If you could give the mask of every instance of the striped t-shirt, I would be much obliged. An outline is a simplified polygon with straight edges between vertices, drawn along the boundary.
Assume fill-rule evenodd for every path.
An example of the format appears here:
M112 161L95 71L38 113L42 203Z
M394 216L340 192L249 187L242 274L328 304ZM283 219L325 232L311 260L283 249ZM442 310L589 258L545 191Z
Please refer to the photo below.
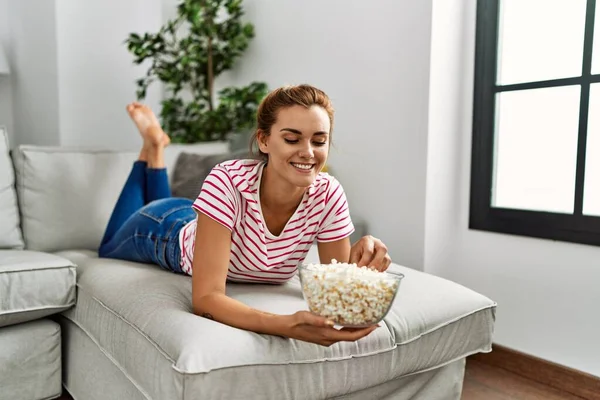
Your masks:
M336 241L349 236L355 230L350 217L346 197L342 187L336 179L325 173L320 173L312 185L308 187L299 206L280 234L276 236L269 232L262 214L258 191L265 162L255 160L232 160L217 165L205 179L200 194L191 207L221 224L231 231L231 247L227 279L233 281L282 283L292 278L297 271L297 267L305 258L315 239L320 242ZM181 262L182 270L187 274L191 275L197 223L197 217L181 230L179 239L182 257Z

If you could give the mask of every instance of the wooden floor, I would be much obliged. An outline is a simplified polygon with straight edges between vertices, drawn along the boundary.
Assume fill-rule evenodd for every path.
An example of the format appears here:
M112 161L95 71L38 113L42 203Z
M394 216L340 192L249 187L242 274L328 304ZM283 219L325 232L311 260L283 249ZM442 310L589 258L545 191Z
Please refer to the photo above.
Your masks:
M558 391L502 369L489 366L489 365L473 360L468 360L465 375L463 390L462 400L582 400L582 398L564 393ZM73 400L65 390L65 394L58 400Z
M463 388L462 400L577 400L583 400L580 397L564 393L526 378L520 376L503 369L494 367L480 362L468 359Z

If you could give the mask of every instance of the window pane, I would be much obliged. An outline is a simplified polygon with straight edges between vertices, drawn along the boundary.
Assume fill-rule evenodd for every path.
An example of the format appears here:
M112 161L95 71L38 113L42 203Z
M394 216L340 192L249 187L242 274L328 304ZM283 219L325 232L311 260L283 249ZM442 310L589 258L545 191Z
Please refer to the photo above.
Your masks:
M570 86L506 92L497 94L497 126L495 147L496 151L493 198L492 205L496 207L565 213L573 213L578 128L579 118L580 86Z
M586 164L584 188L583 210L583 214L600 216L600 116L598 110L600 110L600 84L592 84L590 88L590 95L586 152Z
M500 0L498 67L498 84L509 84L581 76L584 38L586 0Z
M595 22L593 43L592 62L592 74L596 74L600 73L600 2L597 1L595 11Z

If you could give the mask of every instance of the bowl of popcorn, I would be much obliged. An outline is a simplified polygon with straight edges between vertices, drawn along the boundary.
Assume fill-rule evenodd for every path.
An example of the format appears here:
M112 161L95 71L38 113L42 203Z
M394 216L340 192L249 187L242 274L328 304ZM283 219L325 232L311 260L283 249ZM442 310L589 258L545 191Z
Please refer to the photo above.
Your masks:
M339 263L333 260L331 264L300 264L299 269L299 274L303 296L311 312L329 319L339 326L356 328L369 326L379 323L388 313L397 293L404 275L378 271L367 267L359 267L355 264Z

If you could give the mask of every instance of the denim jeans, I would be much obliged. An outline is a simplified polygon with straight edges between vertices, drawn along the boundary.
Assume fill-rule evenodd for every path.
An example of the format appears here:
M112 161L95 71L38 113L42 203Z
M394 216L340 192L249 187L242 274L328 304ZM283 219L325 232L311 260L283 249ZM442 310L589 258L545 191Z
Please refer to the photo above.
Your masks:
M192 201L188 199L171 197L166 169L148 169L146 163L138 161L134 164L113 211L99 249L99 256L105 258L112 258L145 263L152 263L170 271L182 273L180 264L181 254L179 244L179 233L183 226L196 217L196 212L191 208Z

